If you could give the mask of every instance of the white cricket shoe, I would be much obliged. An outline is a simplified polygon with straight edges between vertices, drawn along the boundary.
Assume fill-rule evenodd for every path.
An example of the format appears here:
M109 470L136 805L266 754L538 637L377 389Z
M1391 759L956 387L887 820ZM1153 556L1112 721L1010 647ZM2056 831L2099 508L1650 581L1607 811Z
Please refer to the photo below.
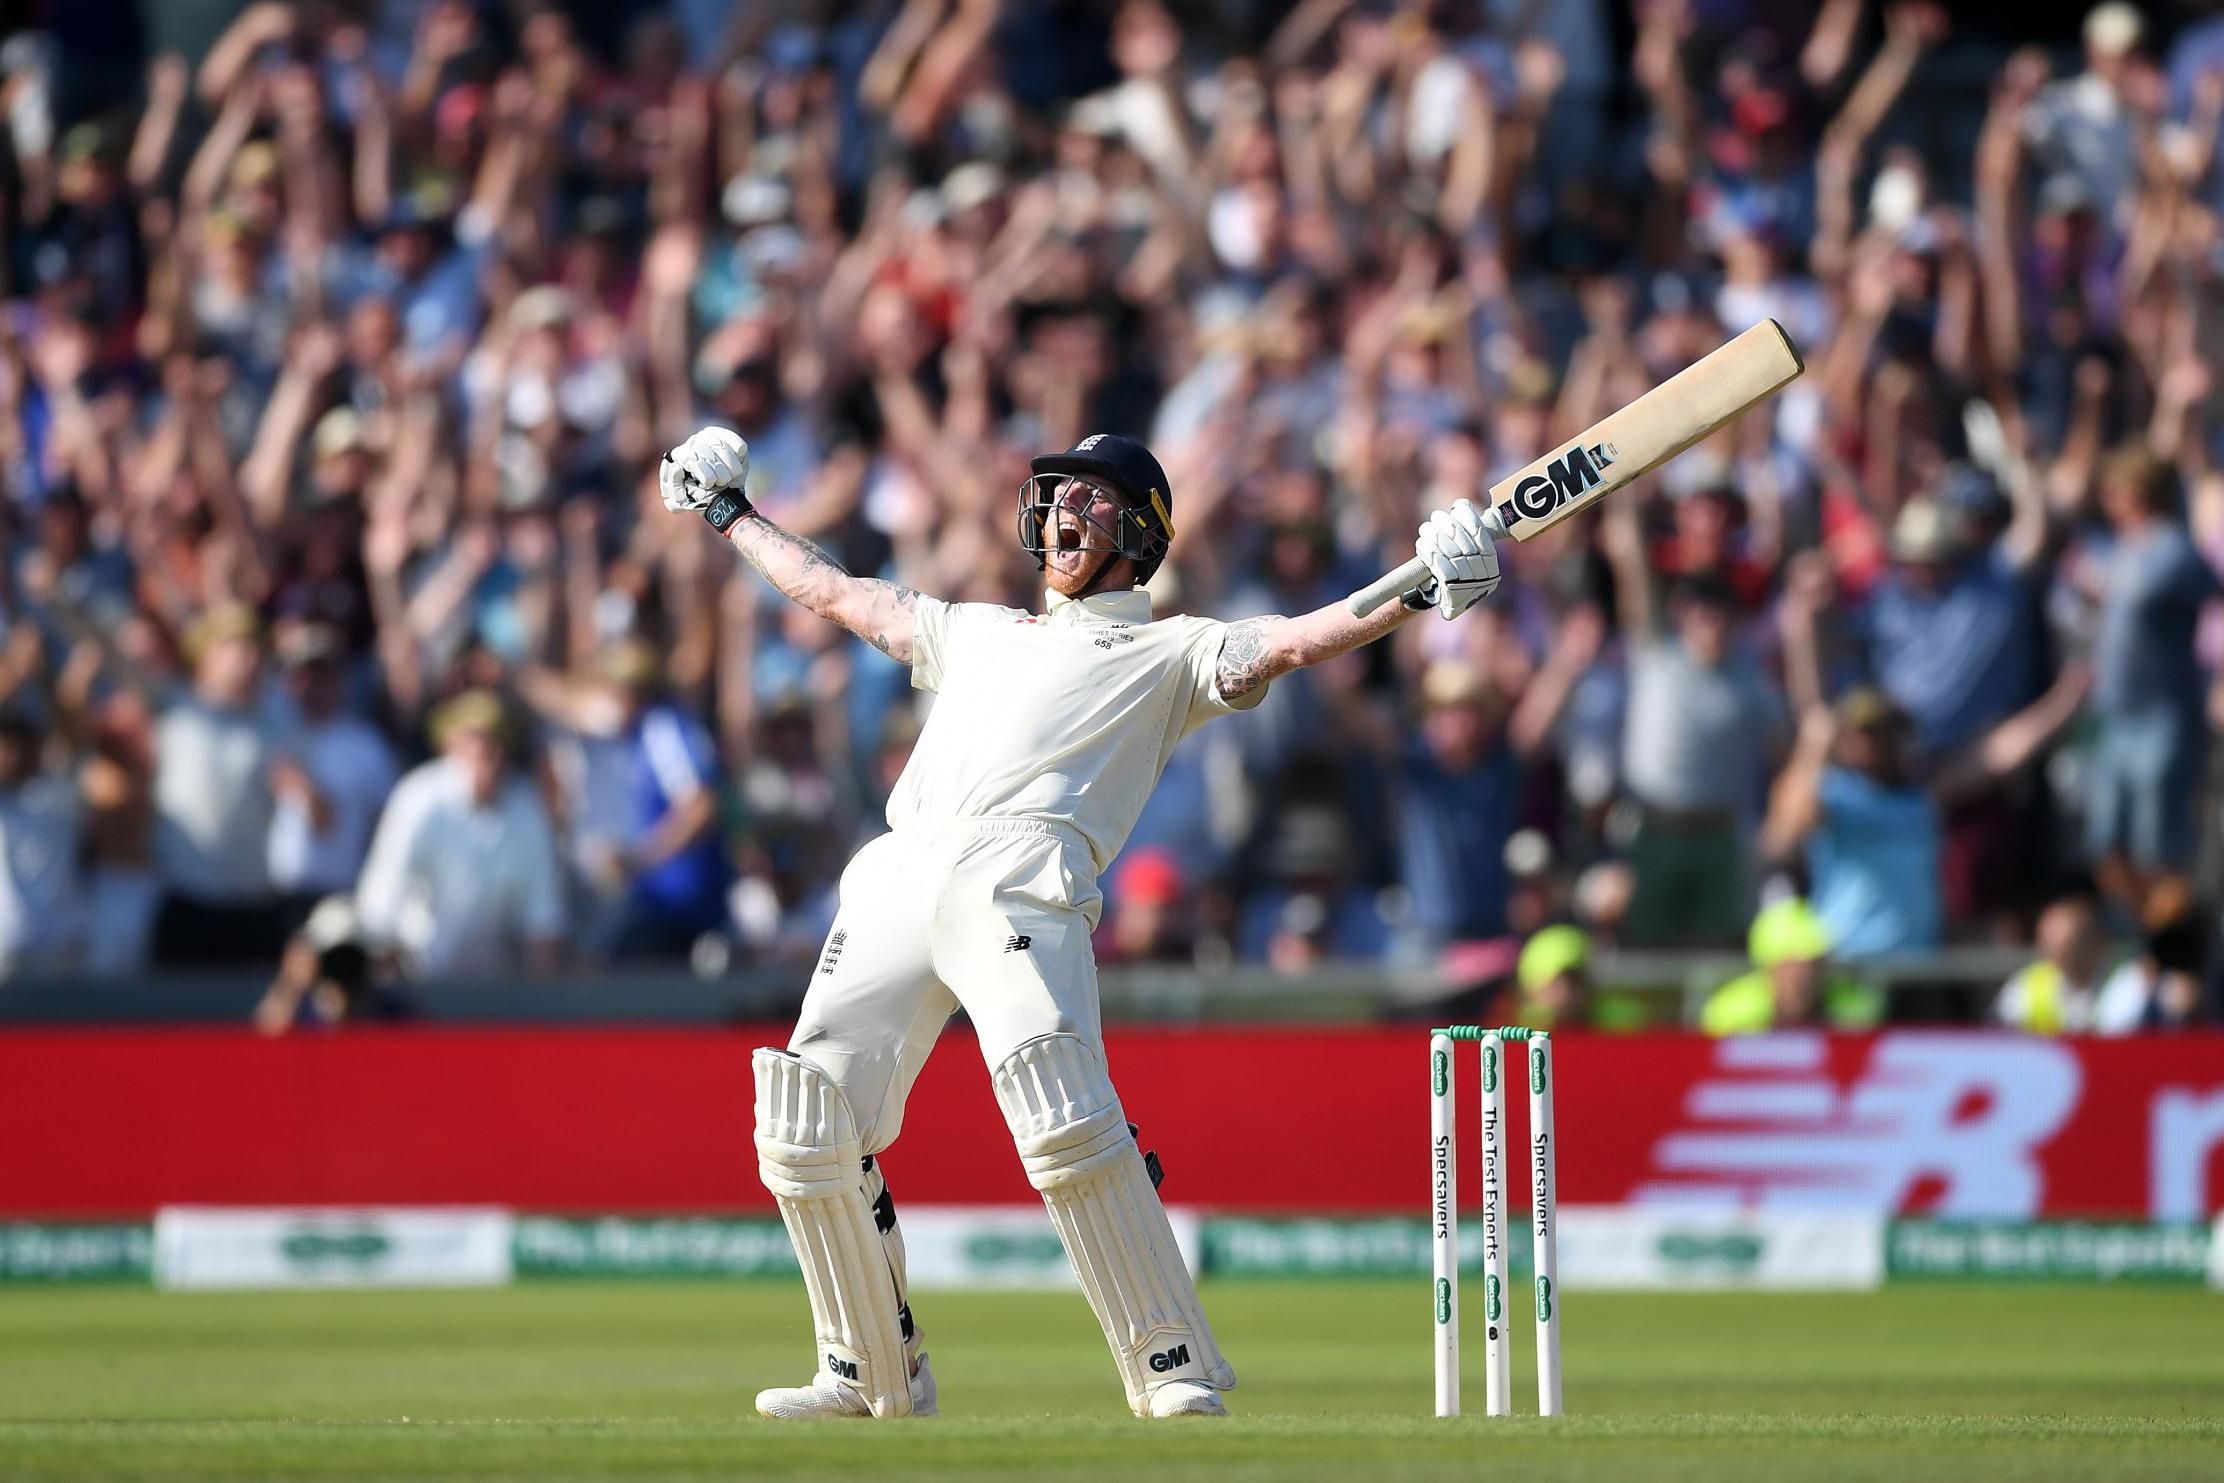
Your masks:
M1225 1417L1228 1413L1218 1391L1199 1382L1178 1380L1169 1382L1152 1390L1147 1397L1148 1419L1182 1416L1210 1416Z
M754 1403L759 1415L770 1419L795 1420L871 1417L869 1406L857 1390L834 1381L821 1370L807 1386L769 1388L759 1392ZM925 1351L918 1353L916 1369L911 1378L912 1418L938 1417L936 1387Z

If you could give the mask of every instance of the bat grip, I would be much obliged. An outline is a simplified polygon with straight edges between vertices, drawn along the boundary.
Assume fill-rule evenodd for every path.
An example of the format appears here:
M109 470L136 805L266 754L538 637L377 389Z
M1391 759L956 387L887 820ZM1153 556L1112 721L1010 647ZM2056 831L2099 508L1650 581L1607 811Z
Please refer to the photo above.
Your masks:
M1417 556L1353 594L1346 600L1351 616L1363 618L1425 581L1430 573L1426 564Z
M1392 600L1417 587L1429 577L1429 570L1425 562L1416 556L1348 597L1346 606L1353 617L1364 618ZM1509 534L1496 506L1486 506L1482 512L1483 528L1491 538L1504 538Z

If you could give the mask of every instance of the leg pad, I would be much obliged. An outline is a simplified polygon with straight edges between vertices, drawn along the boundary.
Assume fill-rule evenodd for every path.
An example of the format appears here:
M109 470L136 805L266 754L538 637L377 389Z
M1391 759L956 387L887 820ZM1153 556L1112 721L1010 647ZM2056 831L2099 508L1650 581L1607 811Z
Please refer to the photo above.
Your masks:
M1229 1390L1236 1376L1217 1347L1153 1182L1095 1047L1072 1035L1056 1034L1022 1043L993 1073L995 1091L1031 1183L1040 1191L1108 1341L1134 1411L1148 1415L1150 1391L1172 1380L1190 1380Z
M752 1059L756 1082L756 1136L760 1177L778 1202L809 1291L821 1367L832 1381L854 1390L878 1418L909 1415L912 1405L898 1279L885 1252L851 1109L840 1087L815 1064L789 1052L760 1048Z

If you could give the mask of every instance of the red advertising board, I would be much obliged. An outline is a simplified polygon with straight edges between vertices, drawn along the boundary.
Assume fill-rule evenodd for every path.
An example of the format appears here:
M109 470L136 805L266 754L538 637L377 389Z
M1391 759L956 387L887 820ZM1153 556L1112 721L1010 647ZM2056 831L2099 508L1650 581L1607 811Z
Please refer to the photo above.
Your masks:
M731 1211L768 1208L752 1167L748 1051L784 1030L419 1028L268 1040L233 1030L15 1031L0 1038L0 1216L138 1216L166 1203L491 1203L547 1212ZM1868 1037L1557 1037L1559 1176L1568 1202L1839 1206L1947 1216L2210 1215L2224 1207L2224 1036L2070 1042L1974 1032L1894 1032ZM1426 1035L1415 1029L1120 1028L1111 1035L1112 1066L1129 1113L1167 1163L1169 1200L1230 1211L1420 1212L1426 1193ZM969 1035L953 1032L921 1078L887 1167L899 1199L930 1204L1031 1202ZM1465 1046L1457 1067L1471 1127L1477 1064ZM1526 1118L1517 1096L1509 1108L1517 1137Z

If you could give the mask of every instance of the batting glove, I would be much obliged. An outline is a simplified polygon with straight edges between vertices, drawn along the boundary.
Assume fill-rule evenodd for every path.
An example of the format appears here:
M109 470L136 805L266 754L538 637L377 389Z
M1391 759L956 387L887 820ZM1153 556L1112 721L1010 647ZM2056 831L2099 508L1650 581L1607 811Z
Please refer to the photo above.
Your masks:
M709 425L666 454L659 468L660 493L667 509L673 512L702 512L722 532L751 509L744 490L749 468L749 451L745 439L729 429Z
M1434 604L1442 617L1448 621L1491 594L1500 583L1500 570L1495 544L1485 529L1481 513L1469 499L1461 498L1448 510L1436 510L1419 529L1415 548L1417 557L1429 567L1430 579L1417 590L1423 599Z

